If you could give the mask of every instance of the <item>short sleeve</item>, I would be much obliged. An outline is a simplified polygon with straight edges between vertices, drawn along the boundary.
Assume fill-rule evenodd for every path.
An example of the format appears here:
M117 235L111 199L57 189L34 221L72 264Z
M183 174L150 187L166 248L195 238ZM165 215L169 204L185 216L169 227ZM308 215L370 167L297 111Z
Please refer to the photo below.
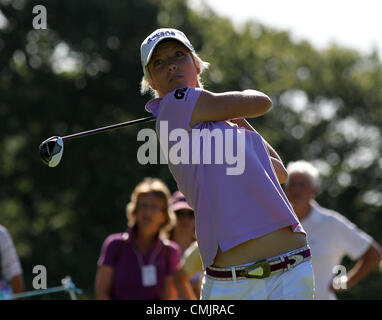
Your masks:
M355 260L361 257L366 251L369 247L373 241L373 238L358 228L355 224L351 222L346 218L342 216L335 216L333 220L333 224L335 225L336 234L337 232L338 245L342 246L345 252L351 259Z
M191 119L192 113L202 90L198 88L181 88L173 91L164 96L160 103L158 115L157 127L161 121L167 121L169 126L169 130L181 128L191 132L191 128L189 124Z
M115 268L118 261L118 258L119 252L122 248L121 247L125 242L119 237L115 235L109 235L104 242L102 247L100 256L97 264L98 266L107 265L112 267Z

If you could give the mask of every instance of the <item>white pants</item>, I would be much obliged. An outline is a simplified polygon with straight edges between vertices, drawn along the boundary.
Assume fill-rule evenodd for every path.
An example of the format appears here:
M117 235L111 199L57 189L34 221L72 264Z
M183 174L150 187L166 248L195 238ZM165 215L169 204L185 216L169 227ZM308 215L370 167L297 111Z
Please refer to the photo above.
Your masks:
M277 273L265 279L259 279L249 278L241 280L234 280L230 281L224 280L215 280L204 273L201 295L201 300L306 300L313 299L314 291L314 276L310 259L299 264L288 271Z

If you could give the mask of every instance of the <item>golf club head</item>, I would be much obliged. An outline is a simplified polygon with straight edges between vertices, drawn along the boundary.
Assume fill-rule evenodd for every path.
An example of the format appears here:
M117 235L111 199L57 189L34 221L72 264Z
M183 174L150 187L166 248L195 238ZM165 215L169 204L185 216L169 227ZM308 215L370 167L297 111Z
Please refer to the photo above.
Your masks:
M39 147L40 156L43 162L44 163L50 167L56 167L59 163L62 157L63 153L64 145L63 140L62 138L57 136L53 136L42 142Z

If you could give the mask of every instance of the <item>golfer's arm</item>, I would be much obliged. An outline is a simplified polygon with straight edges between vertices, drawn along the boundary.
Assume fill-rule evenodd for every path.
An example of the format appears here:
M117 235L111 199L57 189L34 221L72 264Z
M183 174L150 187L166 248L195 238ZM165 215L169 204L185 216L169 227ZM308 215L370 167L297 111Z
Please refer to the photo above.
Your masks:
M255 90L236 91L221 93L214 93L204 90L203 90L200 95L192 113L190 124L191 127L201 122L214 121L220 121L242 117L256 117L262 115L268 111L272 105L271 99L263 93Z
M266 143L267 148L269 152L271 161L276 173L278 179L280 184L282 184L287 181L288 177L288 173L284 165L282 160L278 154L268 142L264 139Z
M273 147L264 139L267 148L270 156L270 159L275 170L278 179L280 184L284 183L288 178L288 174L286 169L280 157ZM231 120L232 122L237 124L241 127L243 127L248 130L250 130L256 132L256 131L252 126L246 119L240 118L239 119L235 119Z
M280 184L282 184L287 181L288 177L288 174L281 160L275 159L277 158L270 157L271 161L277 176L277 178Z

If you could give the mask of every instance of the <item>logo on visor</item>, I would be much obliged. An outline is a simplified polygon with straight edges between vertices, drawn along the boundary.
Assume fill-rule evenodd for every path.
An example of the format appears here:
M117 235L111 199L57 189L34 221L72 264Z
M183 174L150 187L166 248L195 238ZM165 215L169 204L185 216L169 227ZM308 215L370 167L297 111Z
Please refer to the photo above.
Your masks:
M153 41L156 41L162 37L167 36L176 36L175 32L171 31L167 31L163 32L160 32L156 34L150 38L148 39L147 43L149 43Z

